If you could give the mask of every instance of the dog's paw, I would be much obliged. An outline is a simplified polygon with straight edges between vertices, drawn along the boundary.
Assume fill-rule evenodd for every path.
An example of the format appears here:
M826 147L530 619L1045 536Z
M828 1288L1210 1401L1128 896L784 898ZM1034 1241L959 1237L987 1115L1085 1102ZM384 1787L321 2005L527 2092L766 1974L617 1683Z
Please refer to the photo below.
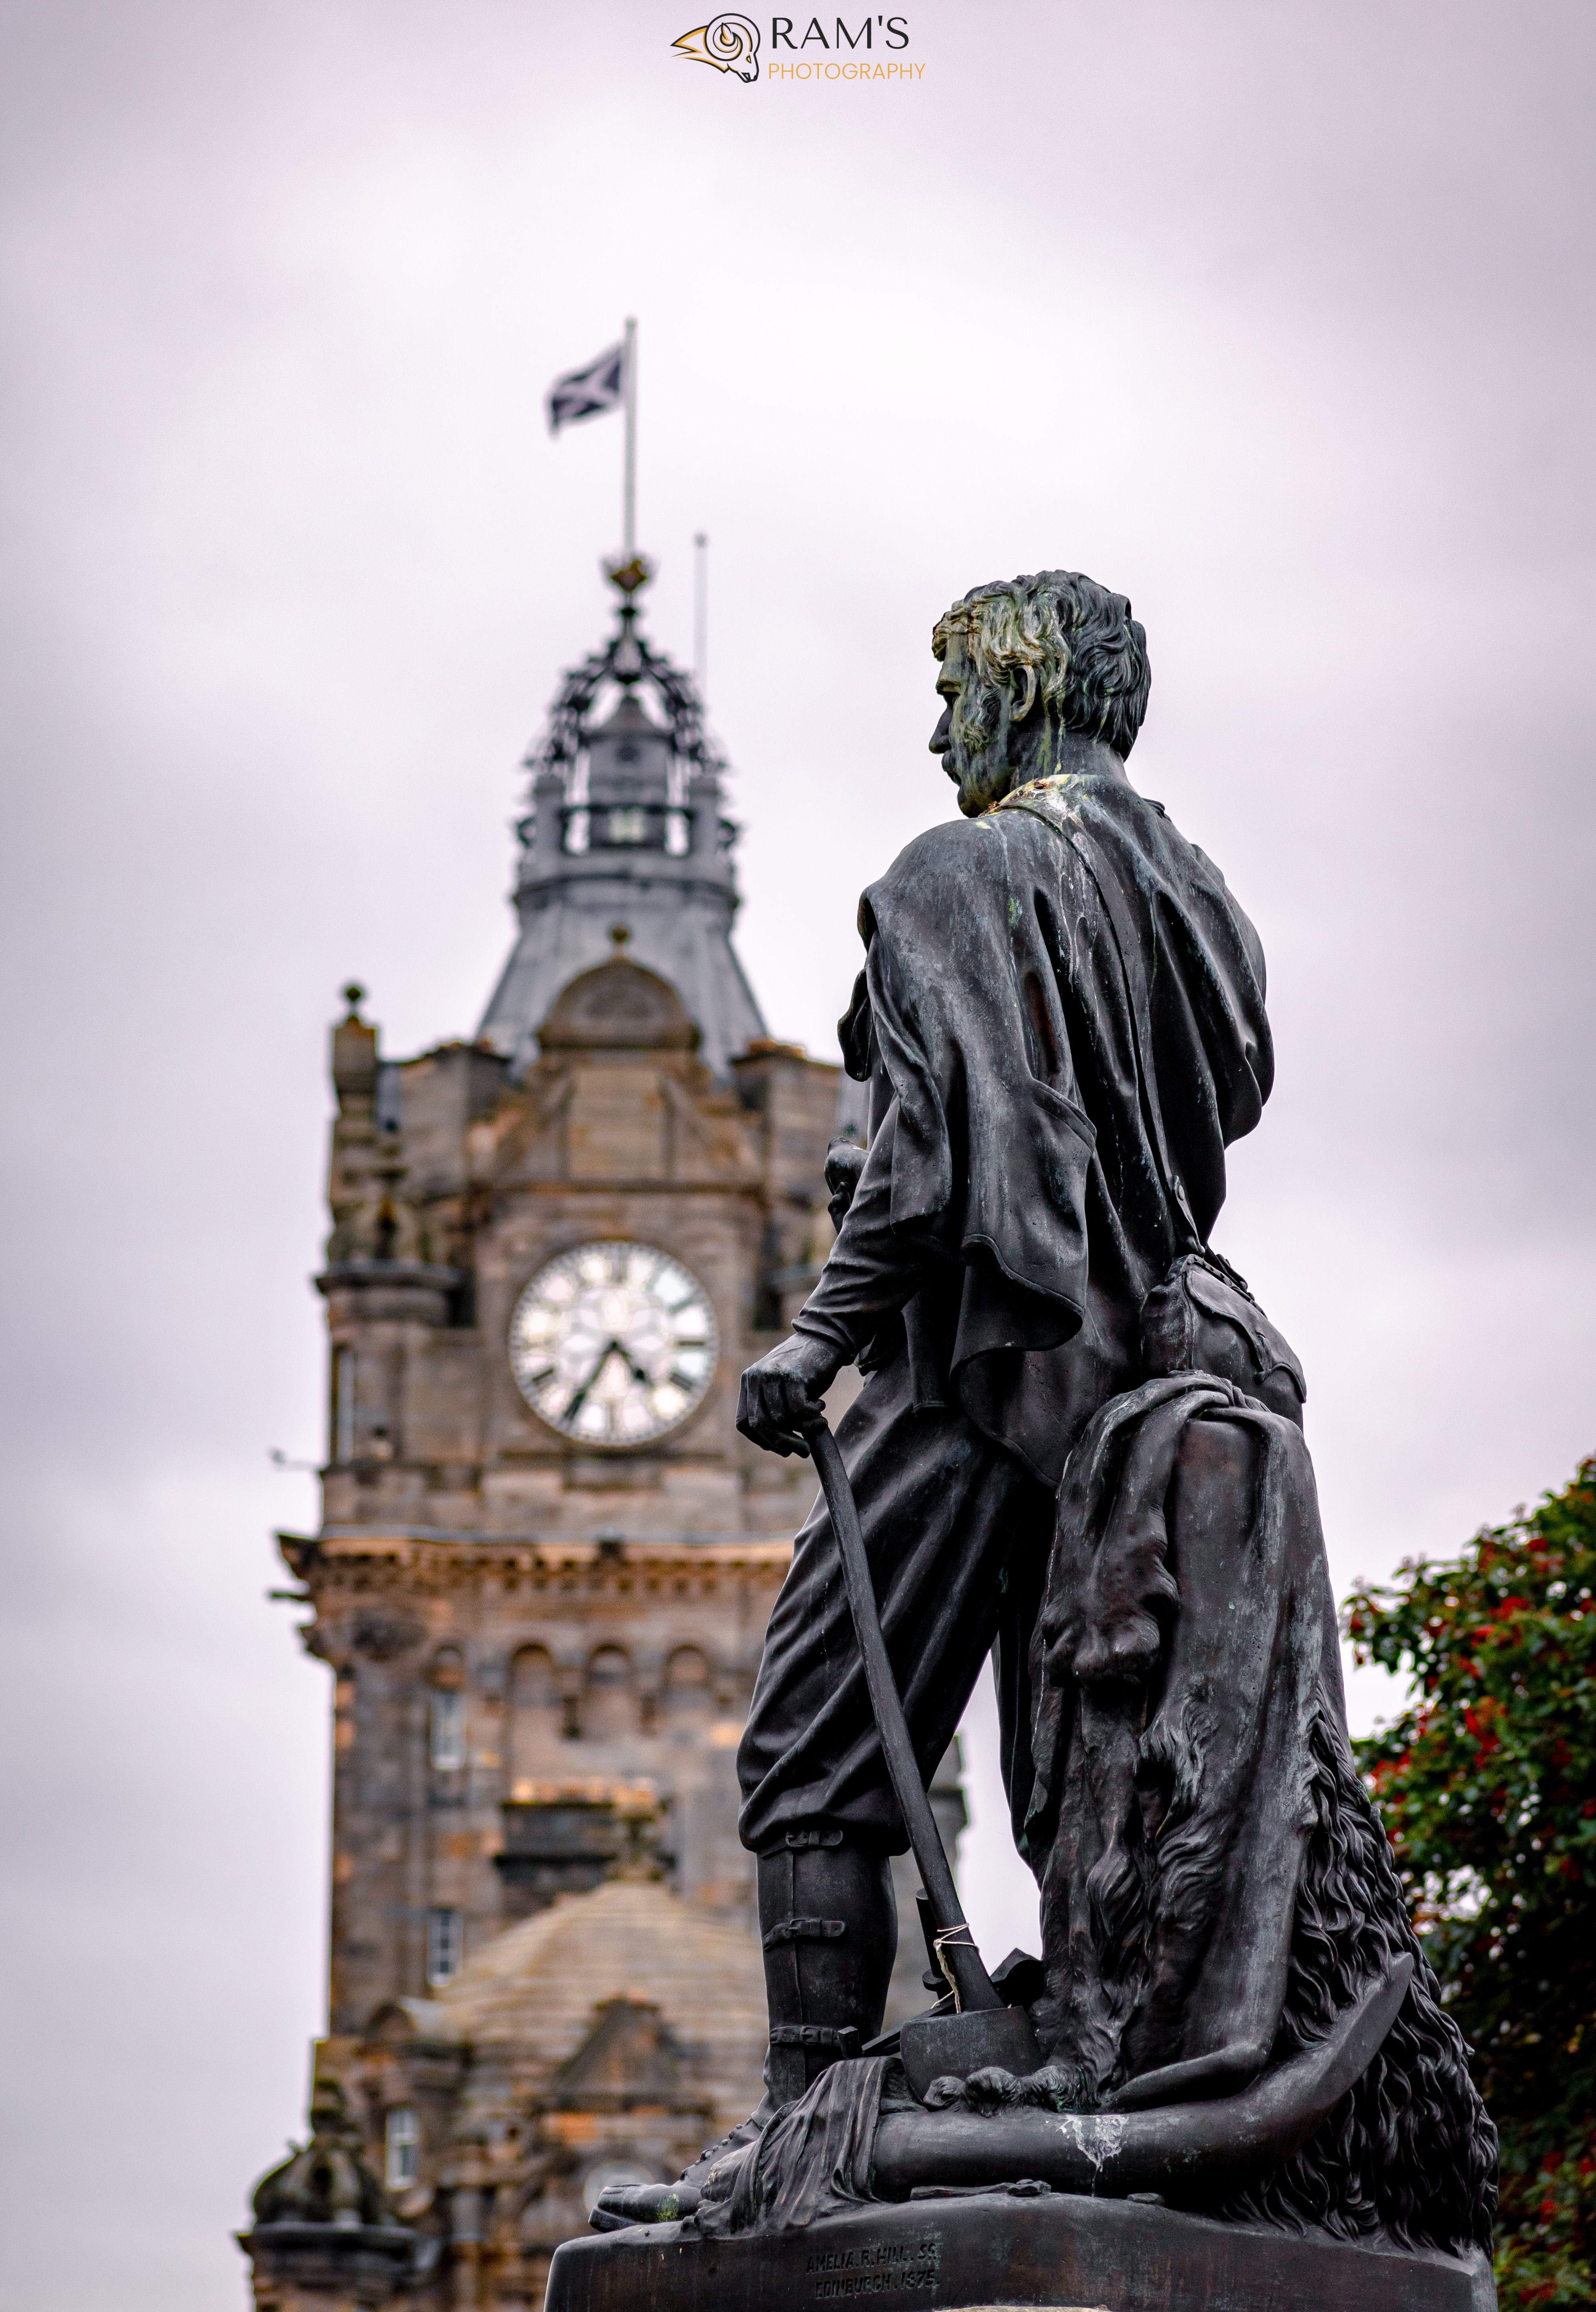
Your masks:
M986 2066L972 2073L965 2082L966 2097L972 2108L983 2114L991 2113L1016 2101L1018 2084L1016 2075L1001 2066Z

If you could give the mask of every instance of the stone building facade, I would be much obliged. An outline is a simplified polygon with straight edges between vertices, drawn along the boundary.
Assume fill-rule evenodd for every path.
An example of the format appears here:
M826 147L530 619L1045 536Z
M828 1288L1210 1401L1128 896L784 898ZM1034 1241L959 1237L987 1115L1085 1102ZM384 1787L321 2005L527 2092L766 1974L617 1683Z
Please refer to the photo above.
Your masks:
M786 1329L831 1241L822 1172L827 1141L855 1115L841 1071L771 1038L731 945L734 834L691 685L650 646L627 590L609 643L566 678L531 771L512 954L475 1039L391 1061L353 986L332 1039L331 1231L321 1276L329 1338L328 1441L320 1528L279 1540L309 1616L302 1641L334 1673L334 1798L328 2038L317 2050L318 2094L343 2093L345 2127L418 2243L408 2265L379 2243L350 2301L509 2305L536 2302L552 2246L580 2226L599 2168L666 2176L757 2099L763 2037L752 1861L737 1843L734 1759L769 1614L815 1485L809 1465L756 1453L734 1429L738 1374ZM250 2245L257 2305L288 2312L287 2267L258 2218ZM910 1865L895 2011L923 2003ZM952 1760L936 1792L950 1838L964 1818Z

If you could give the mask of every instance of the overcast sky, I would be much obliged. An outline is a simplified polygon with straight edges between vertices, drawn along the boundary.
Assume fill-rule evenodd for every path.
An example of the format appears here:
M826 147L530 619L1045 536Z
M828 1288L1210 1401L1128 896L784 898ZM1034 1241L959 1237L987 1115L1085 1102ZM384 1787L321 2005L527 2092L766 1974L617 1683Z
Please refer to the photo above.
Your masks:
M972 583L1063 564L1129 591L1150 634L1153 702L1132 774L1221 864L1268 948L1279 1088L1234 1170L1218 1237L1300 1352L1338 1588L1510 1513L1596 1445L1596 1232L1592 1199L1592 10L1545 2L909 0L912 81L745 84L671 52L691 0L12 1L0 12L4 286L7 1336L4 2230L10 2300L57 2312L196 2312L240 2300L245 2190L299 2124L324 1966L325 1671L298 1655L268 1536L312 1516L311 1484L266 1458L320 1453L325 1035L344 978L364 977L390 1053L472 1030L506 949L519 760L563 667L605 630L598 557L619 544L619 421L546 437L541 392L641 317L641 541L659 563L650 631L690 657L692 532L711 535L711 701L743 819L741 950L773 1030L827 1056L855 962L854 895L951 800L930 756L932 618ZM1016 1940L981 1721L972 1739L982 1932Z

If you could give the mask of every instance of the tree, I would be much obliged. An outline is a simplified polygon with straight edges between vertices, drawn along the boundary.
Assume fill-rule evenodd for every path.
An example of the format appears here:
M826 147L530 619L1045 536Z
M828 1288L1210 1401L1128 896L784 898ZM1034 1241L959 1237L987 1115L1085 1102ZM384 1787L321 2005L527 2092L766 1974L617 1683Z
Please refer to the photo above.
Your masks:
M1570 1485L1502 1528L1483 1530L1454 1561L1407 1561L1390 1589L1361 1589L1347 1601L1343 1623L1359 1662L1374 1662L1412 1679L1408 1705L1400 1719L1355 1747L1390 1834L1415 1917L1450 2009L1475 2051L1477 2076L1503 2141L1496 2276L1504 2307L1566 2307L1596 2300L1596 1457L1583 1460Z

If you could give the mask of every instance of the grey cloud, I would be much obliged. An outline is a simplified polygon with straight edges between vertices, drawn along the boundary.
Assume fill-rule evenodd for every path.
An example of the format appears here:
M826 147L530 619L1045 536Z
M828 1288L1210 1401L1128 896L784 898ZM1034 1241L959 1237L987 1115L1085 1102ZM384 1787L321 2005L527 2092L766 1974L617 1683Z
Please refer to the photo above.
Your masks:
M653 630L690 655L689 538L712 535L711 698L746 828L740 946L774 1031L824 1048L855 967L854 894L949 798L929 754L930 619L972 582L1065 561L1129 590L1151 628L1156 687L1134 773L1218 859L1266 936L1281 1054L1278 1095L1237 1163L1221 1237L1300 1345L1338 1579L1378 1572L1564 1477L1590 1440L1596 1269L1590 1183L1592 18L1583 6L1148 4L912 9L927 77L891 94L748 88L673 60L656 0L563 11L479 0L238 10L83 0L11 13L0 79L7 745L8 1817L17 1826L5 1911L13 2034L2 2157L13 2286L31 2302L186 2312L242 2283L227 2231L300 2108L319 1996L324 1680L267 1604L270 1526L309 1515L308 1482L268 1470L265 1449L320 1449L323 1382L315 1297L327 1024L342 979L365 977L391 1050L470 1029L505 950L517 761L560 670L602 626L597 558L617 541L619 442L602 421L549 445L538 396L635 310L643 320L642 537L661 561ZM994 1936L1022 1896L982 1827L975 1872Z

